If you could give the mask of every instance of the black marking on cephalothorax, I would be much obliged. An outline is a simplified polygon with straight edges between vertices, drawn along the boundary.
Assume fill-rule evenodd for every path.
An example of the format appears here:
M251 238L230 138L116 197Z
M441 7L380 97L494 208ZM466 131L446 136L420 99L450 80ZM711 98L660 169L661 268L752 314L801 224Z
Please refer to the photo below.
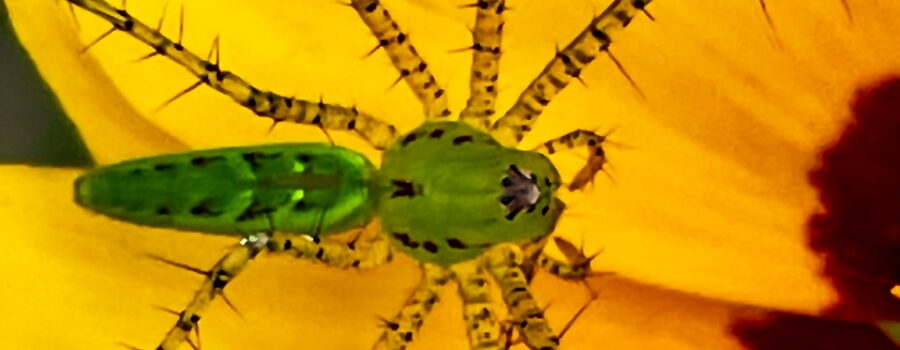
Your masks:
M211 163L225 160L225 156L199 156L191 159L191 164L195 166L205 166Z
M293 207L295 211L296 210L305 210L307 207L307 205L305 201L301 199L296 202Z
M404 180L396 179L392 179L391 182L396 188L394 192L391 194L391 198L402 197L413 197L416 193L413 183Z
M549 206L544 206L541 210L541 215L543 216L547 214L549 210Z
M171 210L167 207L166 206L162 206L157 208L156 213L158 215L167 215L171 214Z
M309 163L312 159L311 155L307 154L298 154L296 157L296 159L300 162L305 164Z
M406 146L417 139L417 137L416 133L411 133L407 135L406 135L401 142L402 147L403 146Z
M437 253L438 249L438 247L434 242L430 241L425 241L421 244L423 248L430 253Z
M465 243L460 240L456 238L450 238L446 240L446 241L449 247L455 249L465 249L468 247Z
M442 129L434 129L430 134L429 136L432 138L438 139L442 137L444 133L444 130Z
M452 142L453 142L453 145L460 145L469 142L473 142L473 137L470 135L462 135L454 138Z
M420 243L411 239L411 238L407 233L403 233L395 232L396 233L392 233L392 236L399 241L405 246L410 248L415 249L419 247Z

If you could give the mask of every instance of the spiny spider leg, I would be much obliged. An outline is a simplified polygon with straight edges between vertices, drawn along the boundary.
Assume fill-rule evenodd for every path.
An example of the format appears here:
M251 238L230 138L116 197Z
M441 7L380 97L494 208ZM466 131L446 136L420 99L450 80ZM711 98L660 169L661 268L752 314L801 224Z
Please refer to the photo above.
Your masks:
M75 13L74 6L71 2L68 2L67 5L75 26L75 27L80 29L80 24L77 17Z
M532 151L541 151L551 155L555 153L558 149L572 149L576 147L586 147L589 153L589 157L586 164L579 171L568 186L569 190L579 190L592 181L597 173L603 170L604 165L608 163L605 152L602 145L606 139L606 135L599 135L592 131L580 129L566 134L558 138L547 141Z
M578 248L570 242L560 237L554 237L554 242L566 258L566 261L559 260L547 254L542 251L539 258L539 265L545 270L555 276L564 280L572 281L576 281L582 284L592 296L592 301L598 297L598 292L593 289L588 282L588 278L614 275L614 272L606 271L596 271L592 270L591 263L603 250L599 250L590 255L585 254L583 244ZM560 334L560 338L566 330L564 329Z
M772 20L767 8L767 4L766 4L765 0L759 0L760 9L761 9L768 24L770 28L773 32L775 32L775 28Z
M200 327L198 322L194 327L194 334L197 341L195 345L189 336L185 340L192 349L197 350L201 350L200 331ZM179 312L171 309L159 306L154 307L158 309L165 312L176 316L180 316ZM222 296L224 297L224 293Z
M574 324L593 302L597 300L597 294L594 294L589 301L580 307L578 311L573 315L560 332L558 336L561 340L564 337Z
M571 243L560 237L553 237L556 244L566 257L566 261L561 261L543 253L541 257L540 265L554 275L562 279L579 281L583 282L591 293L596 294L586 283L586 278L613 275L615 272L605 271L593 271L591 268L591 263L603 250L599 250L590 255L585 254L583 247L577 248Z
M520 248L524 257L521 265L520 266L525 276L526 281L530 283L534 276L539 265L539 259L544 255L543 251L548 241L550 236L548 235L520 245Z
M228 71L222 71L218 65L203 59L187 49L180 43L172 40L128 14L125 10L117 8L103 0L67 0L97 15L112 24L115 30L123 31L151 47L159 54L167 57L192 73L203 83L230 97L237 102L260 116L271 118L276 122L284 121L318 126L326 129L343 130L353 130L377 149L385 149L396 137L396 128L352 107L347 107L286 97L269 91L263 91L251 85L238 76Z
M169 1L166 1L163 6L162 14L157 22L156 31L161 31L168 9ZM182 2L180 14L179 31L180 29L179 38L179 45L183 34L184 10L184 6ZM159 55L158 51L154 50L149 53L142 56L135 60L134 62L140 62ZM218 36L214 41L214 47L218 47ZM217 60L217 66L219 63Z
M330 240L321 241L316 237L304 235L281 238L277 236L269 240L268 248L270 252L290 254L298 258L304 258L323 263L328 266L342 268L371 268L393 260L393 249L386 237L379 233L370 239L360 242L356 240L345 242Z
M164 339L156 349L161 350L176 350L183 343L188 340L190 333L197 325L202 315L216 296L221 293L224 288L265 246L252 243L245 239L222 257L209 271L205 273L206 277L199 290L195 293L194 297L187 307L178 315L178 319L175 324L167 333Z
M526 281L530 283L534 276L536 268L540 267L551 274L564 280L578 281L585 282L586 278L602 276L613 274L612 272L596 271L591 271L591 263L595 257L601 253L599 251L587 256L581 248L575 248L575 245L559 237L553 237L554 241L566 257L565 261L556 258L544 252L548 236L521 246L524 258L520 267L525 275ZM589 291L594 294L590 287L585 284Z
M590 300L579 308L579 309L568 321L563 327L563 329L559 332L558 337L561 341L575 323L594 301L596 301L598 296L597 294L593 294ZM508 339L505 344L502 350L509 350L513 346L522 343L522 339ZM506 333L507 337L511 336L512 327L506 329Z
M498 90L496 86L499 72L499 64L501 53L502 32L504 25L503 13L505 9L505 0L479 0L474 4L464 7L475 7L477 12L475 27L472 33L473 37L473 44L470 48L473 52L470 82L470 95L465 108L460 115L460 120L486 131L490 125L490 119L495 113L495 106Z
M396 69L400 72L400 77L404 79L423 105L426 118L430 120L443 120L452 114L448 107L446 92L437 82L435 78L428 68L428 64L422 59L410 42L408 34L401 31L398 25L391 17L389 13L378 0L352 0L351 5L358 13L363 21L378 40L379 46L384 48Z
M413 339L423 323L425 318L439 300L441 290L449 280L450 274L446 268L431 264L421 264L422 278L416 288L406 301L403 307L391 321L383 320L385 329L374 346L373 350L401 350L406 348Z
M603 13L593 19L589 25L567 46L552 59L519 97L517 101L504 116L496 121L491 128L491 134L503 144L511 146L519 143L530 130L545 106L574 78L579 77L583 69L598 56L600 52L607 51L612 41L611 36L629 25L636 14L653 0L615 0Z
M162 261L178 267L203 274L206 278L187 307L179 314L179 318L156 349L161 350L175 350L184 342L188 341L189 334L197 325L202 315L216 296L221 296L226 285L237 276L246 265L263 250L275 253L286 253L298 257L323 263L329 266L344 268L368 268L380 265L392 259L392 248L386 238L380 234L365 242L341 242L333 240L322 241L309 235L289 236L278 233L271 234L265 232L246 237L221 258L209 271L204 271L182 264L162 259ZM229 307L234 306L228 301Z
M505 243L496 246L487 252L485 256L487 266L499 285L505 303L509 309L509 317L513 325L517 329L525 344L531 349L552 350L559 349L559 340L547 323L542 310L530 292L528 286L528 282L525 275L520 267L524 258L522 250L514 244Z
M481 259L474 260L458 264L451 267L454 277L458 281L459 289L463 304L463 313L470 346L470 349L487 350L501 350L506 343L507 335L498 318L490 298L490 286L488 282L489 276Z
M842 5L850 23L853 23L853 16L848 0L841 0Z

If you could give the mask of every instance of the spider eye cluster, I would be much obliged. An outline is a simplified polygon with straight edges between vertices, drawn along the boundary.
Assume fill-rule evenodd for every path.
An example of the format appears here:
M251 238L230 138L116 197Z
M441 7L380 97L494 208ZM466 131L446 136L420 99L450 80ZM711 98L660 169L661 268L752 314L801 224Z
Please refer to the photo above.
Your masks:
M537 184L538 176L526 169L522 169L513 164L507 171L507 176L500 181L504 189L503 194L499 201L506 207L507 213L513 215L527 208L532 211L540 196L540 189Z

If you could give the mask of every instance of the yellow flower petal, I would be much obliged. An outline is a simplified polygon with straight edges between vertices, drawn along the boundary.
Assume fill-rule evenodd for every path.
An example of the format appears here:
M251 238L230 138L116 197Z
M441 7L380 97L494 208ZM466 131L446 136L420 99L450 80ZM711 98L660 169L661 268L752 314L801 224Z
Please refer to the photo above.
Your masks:
M897 50L889 50L882 28L863 28L852 34L838 5L817 7L812 21L829 27L804 28L792 17L782 18L777 34L783 50L780 55L755 4L694 3L690 6L660 2L651 8L659 22L639 19L614 49L649 98L642 102L607 60L599 60L584 76L590 88L572 87L549 108L530 144L571 128L622 125L615 138L638 148L612 153L620 184L598 188L589 197L578 200L559 230L563 235L588 236L588 246L607 248L597 264L635 279L730 300L812 313L833 301L834 295L819 276L820 262L805 246L804 222L817 206L814 191L807 185L806 174L815 162L817 149L836 132L845 118L840 101L845 101L859 76L888 67ZM408 90L401 87L382 92L395 73L379 53L364 61L357 58L374 44L353 11L333 5L250 5L237 2L208 7L192 1L187 7L185 44L201 53L216 34L222 37L223 65L261 86L315 100L321 93L336 102L352 103L407 128L415 125L419 110ZM191 83L191 77L169 61L159 58L137 64L129 61L147 50L124 35L116 35L91 49L129 99L149 119L196 147L294 140L323 140L311 127L279 126L272 135L265 134L269 124L206 88L175 102L156 115L150 113L159 103ZM581 6L546 3L520 7L509 16L501 85L509 85L499 103L507 106L552 53L553 42L564 42L590 19ZM450 81L451 103L462 105L469 61L465 55L444 55L446 49L466 46L469 40L457 14L432 13L435 5L408 6L398 3L390 7L440 77ZM871 55L844 53L842 63L856 68L835 71L834 60L820 60L860 45L878 45L885 52L876 63ZM109 25L81 13L82 35L90 40ZM161 15L157 4L132 4L128 11L149 21ZM786 6L769 8L773 15L801 12ZM170 11L165 32L173 34L177 15ZM829 72L830 89L821 89L821 72ZM736 15L726 21L708 20L720 12ZM826 43L816 31L834 33ZM292 13L290 20L272 21L284 13ZM761 255L774 257L764 263L753 259ZM872 13L859 7L858 18ZM795 52L811 46L817 50ZM579 219L588 212L591 220Z
M821 275L822 261L807 246L806 220L819 208L815 190L808 184L807 173L816 165L819 152L845 126L851 94L857 87L899 67L900 51L894 43L900 3L853 3L854 23L849 24L839 1L813 4L798 2L768 4L775 27L774 36L755 2L694 1L690 5L656 0L650 9L657 20L637 19L613 49L647 97L643 101L609 61L601 58L582 74L588 87L572 86L551 104L526 143L527 147L576 127L605 129L622 126L611 138L635 148L610 149L617 184L600 180L590 193L566 196L570 209L556 232L577 242L584 235L588 250L606 248L595 265L631 279L723 300L814 314L834 301L836 294ZM420 108L408 90L401 86L385 91L396 74L380 52L365 60L358 59L376 43L352 11L341 6L282 2L217 2L213 6L198 0L187 3L185 45L201 53L217 34L222 37L223 66L264 88L313 100L324 94L326 101L353 104L408 129L419 122ZM193 82L190 76L168 61L157 58L137 64L129 62L150 50L119 33L91 50L139 114L196 148L277 141L325 141L316 129L282 124L267 135L269 123L210 90L201 88L157 113L151 113L162 102ZM499 109L512 104L516 95L553 54L554 44L564 44L590 20L583 4L543 3L518 5L508 18L501 73ZM472 21L469 12L452 12L444 2L390 2L386 3L439 77L448 84L451 104L458 112L465 99L469 56L444 54L446 50L470 45L463 23ZM93 39L109 26L79 11L84 43ZM158 4L130 4L129 12L152 23L160 14ZM35 12L20 10L18 28L46 25ZM564 174L572 174L582 160L566 155L555 157ZM177 10L170 9L164 32L176 36ZM338 143L360 148L363 143L345 135L335 135ZM37 58L42 67L60 64L49 57ZM57 8L41 10L61 17L66 12Z
M39 71L48 82L71 119L75 122L83 139L97 162L102 164L117 162L125 159L187 149L178 139L162 131L138 114L117 90L101 67L90 56L79 53L83 46L77 39L71 27L71 20L61 6L50 1L6 1L17 36L38 65ZM41 24L32 22L39 17Z

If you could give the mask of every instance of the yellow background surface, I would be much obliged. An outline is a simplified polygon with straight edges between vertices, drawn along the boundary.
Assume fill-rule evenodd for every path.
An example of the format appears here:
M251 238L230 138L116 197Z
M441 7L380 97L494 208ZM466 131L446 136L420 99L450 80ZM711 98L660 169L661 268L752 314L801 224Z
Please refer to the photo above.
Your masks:
M590 283L602 296L563 340L564 349L739 348L727 329L732 320L772 309L814 314L834 301L835 293L820 275L821 260L806 247L805 221L818 207L815 190L808 185L805 174L817 164L817 155L849 120L847 106L856 88L900 69L900 51L896 44L900 3L888 1L851 2L854 21L851 25L838 0L770 2L775 35L755 0L655 1L648 7L656 21L638 17L611 48L647 97L642 99L607 58L598 59L548 107L522 146L526 149L576 128L617 131L610 138L624 145L608 147L615 182L601 176L587 192L562 194L569 207L555 233L578 243L584 237L587 252L605 249L592 266L617 274ZM200 278L142 257L147 252L196 266L209 266L237 239L138 227L88 213L72 203L71 182L81 171L6 165L0 172L0 209L7 238L1 246L0 335L11 349L113 349L120 342L151 349L175 320L153 306L182 309ZM102 163L180 150L289 141L327 141L316 128L281 124L269 133L270 123L204 86L155 113L162 102L194 82L193 77L163 57L133 63L151 49L118 32L83 55L78 51L110 26L76 8L78 30L65 3L48 0L6 0L17 32L81 132L93 155ZM388 88L398 75L383 52L361 58L377 43L352 9L328 0L295 1L185 0L185 46L205 55L215 35L221 38L222 65L259 87L306 99L353 105L408 130L421 123L421 108L405 85ZM340 271L282 257L262 257L226 290L242 317L217 302L201 324L205 349L367 349L380 333L376 315L390 317L418 279L414 263L406 257L371 271ZM498 110L504 111L552 56L606 6L605 1L511 1L504 38ZM447 52L470 45L474 11L458 9L456 1L383 1L448 91L453 111L461 111L467 97L470 54ZM415 349L464 349L466 344L458 302L451 287L411 348ZM537 298L550 304L547 317L558 330L588 297L585 288L540 275L534 284ZM129 1L130 14L154 24L163 12L163 1ZM584 160L575 153L553 157L564 176L571 177ZM180 1L171 1L162 32L176 37ZM377 158L377 154L351 135L332 132L335 141Z

